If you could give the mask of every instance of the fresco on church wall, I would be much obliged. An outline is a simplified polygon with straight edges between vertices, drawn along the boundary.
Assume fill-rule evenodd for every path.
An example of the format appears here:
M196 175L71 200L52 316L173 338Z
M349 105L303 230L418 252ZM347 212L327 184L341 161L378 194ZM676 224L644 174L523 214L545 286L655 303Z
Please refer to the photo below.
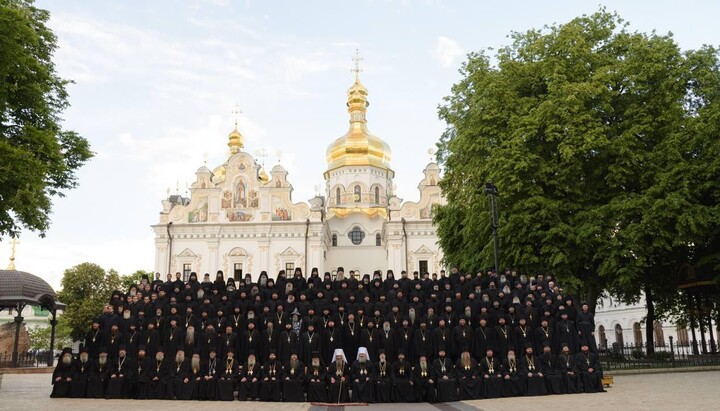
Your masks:
M272 216L272 221L289 221L292 219L292 215L291 211L287 209L284 205L282 201L279 197L273 196L271 204Z
M230 208L232 208L232 202L233 198L232 193L231 191L223 191L223 196L221 200L221 208L225 209Z
M235 191L233 201L233 207L238 208L247 208L247 187L245 181L242 179L238 179L235 187Z
M253 212L248 212L232 210L227 210L226 213L227 220L230 222L246 222L252 220L254 216Z
M190 223L207 222L208 218L208 201L207 197L200 198L199 204L196 208L188 213L188 222Z

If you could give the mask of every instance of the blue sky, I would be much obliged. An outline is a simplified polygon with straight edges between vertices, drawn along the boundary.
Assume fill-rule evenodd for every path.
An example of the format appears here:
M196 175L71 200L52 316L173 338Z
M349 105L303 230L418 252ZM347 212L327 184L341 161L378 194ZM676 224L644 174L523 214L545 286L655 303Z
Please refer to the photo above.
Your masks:
M248 153L266 149L268 169L279 162L290 172L294 202L309 200L323 184L326 146L347 130L346 91L353 81L352 58L357 47L363 60L361 78L369 92L368 128L390 144L398 196L407 200L418 200L417 185L430 158L429 153L445 127L437 117L437 107L459 78L458 69L467 52L506 45L508 33L567 21L576 16L598 10L599 2L563 1L276 1L191 0L187 1L40 1L36 4L51 11L50 25L60 39L55 61L60 75L77 82L69 87L71 106L65 113L66 126L89 139L97 156L79 172L80 187L55 201L52 226L44 239L25 231L17 248L17 268L38 274L57 288L65 268L88 260L127 274L137 269L152 269L154 258L153 235L149 226L156 223L166 190L183 192L205 160L211 169L227 158L227 135L233 127L232 109L237 102L243 112L239 122ZM630 22L632 30L672 32L683 49L693 49L705 44L720 44L720 3L709 1L609 1L601 3ZM0 245L0 263L6 264L10 251L6 238Z

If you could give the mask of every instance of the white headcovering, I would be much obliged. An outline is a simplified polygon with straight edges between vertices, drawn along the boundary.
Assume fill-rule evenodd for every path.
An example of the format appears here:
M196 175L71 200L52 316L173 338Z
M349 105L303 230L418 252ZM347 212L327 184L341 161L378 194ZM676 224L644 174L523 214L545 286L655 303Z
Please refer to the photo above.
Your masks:
M367 361L370 361L370 357L368 351L366 347L359 347L358 350L357 357L356 355L356 360L359 360L360 354L363 353L367 356L366 357Z
M339 355L341 355L343 359L344 362L347 363L347 359L346 357L343 349L337 348L339 349L335 349L332 360L332 362L335 362L336 357Z

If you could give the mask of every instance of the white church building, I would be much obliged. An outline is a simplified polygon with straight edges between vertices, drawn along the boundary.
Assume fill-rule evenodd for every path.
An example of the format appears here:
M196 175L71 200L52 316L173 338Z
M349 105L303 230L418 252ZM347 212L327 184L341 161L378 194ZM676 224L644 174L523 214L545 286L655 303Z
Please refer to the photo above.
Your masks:
M230 154L226 162L212 170L204 166L198 169L187 198L176 195L164 200L158 223L152 226L155 233L155 271L162 273L182 272L185 278L192 272L213 274L218 270L237 279L250 272L255 279L264 270L273 278L282 269L291 272L299 266L307 276L314 267L322 274L343 267L346 273L369 274L376 270L393 270L397 276L402 270L435 273L441 270L442 254L431 218L432 206L445 202L439 186L440 170L436 163L429 163L424 170L424 178L418 183L419 197L417 202L404 201L393 193L394 172L391 166L391 150L387 143L368 131L367 122L368 92L357 75L348 92L349 127L346 133L329 145L326 152L325 196L317 196L306 202L294 202L288 172L279 164L268 173L244 148L243 137L236 127L229 135Z

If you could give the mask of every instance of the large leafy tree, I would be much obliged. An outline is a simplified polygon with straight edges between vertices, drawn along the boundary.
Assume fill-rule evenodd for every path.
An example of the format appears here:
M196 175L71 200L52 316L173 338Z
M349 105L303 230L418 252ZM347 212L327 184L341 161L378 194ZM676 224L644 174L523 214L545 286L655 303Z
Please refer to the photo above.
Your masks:
M593 307L601 290L608 290L627 300L655 291L670 300L678 264L691 258L691 246L701 238L709 238L718 220L717 163L713 174L703 173L711 156L710 144L717 154L717 114L704 113L692 105L708 105L707 93L717 93L717 52L712 48L683 53L670 35L632 32L617 14L600 11L565 23L511 35L512 43L499 49L493 59L484 52L471 53L461 69L462 78L440 108L440 117L449 124L438 145L438 159L446 170L441 185L449 204L438 208L434 218L447 261L472 270L493 261L487 201L481 191L485 182L493 179L500 191L501 265L514 266L529 272L551 271ZM702 136L691 129L703 127Z
M57 46L57 38L46 25L50 13L34 6L32 0L0 0L0 237L7 235L16 236L23 227L38 231L42 236L48 228L53 196L63 196L64 191L77 186L76 170L92 157L88 142L76 133L63 128L60 115L69 105L66 87L70 81L58 77L52 58Z

